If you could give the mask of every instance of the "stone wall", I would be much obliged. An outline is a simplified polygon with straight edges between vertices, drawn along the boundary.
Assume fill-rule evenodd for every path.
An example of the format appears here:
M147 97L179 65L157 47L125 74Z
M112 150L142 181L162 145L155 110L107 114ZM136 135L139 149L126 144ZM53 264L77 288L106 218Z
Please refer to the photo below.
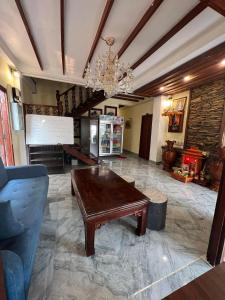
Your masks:
M220 140L221 138L220 133L223 115L225 102L225 79L221 79L192 89L190 97L190 109L189 116L187 124L186 143L186 147L196 146L205 151L209 151L213 155L220 144Z

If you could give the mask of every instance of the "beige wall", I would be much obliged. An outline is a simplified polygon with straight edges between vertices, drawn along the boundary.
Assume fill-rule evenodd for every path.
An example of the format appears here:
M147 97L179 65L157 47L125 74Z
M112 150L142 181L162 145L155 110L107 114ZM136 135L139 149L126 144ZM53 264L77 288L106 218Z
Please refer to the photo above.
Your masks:
M52 105L56 106L56 90L59 90L60 92L61 93L68 89L68 88L72 86L72 84L41 79L33 78L36 83L36 88L34 82L28 77L24 77L22 81L22 85L24 102L26 103L33 104Z
M164 137L164 141L169 140L175 140L177 145L179 146L183 146L185 137L185 132L187 120L188 108L189 100L190 96L190 92L189 90L178 94L176 94L172 95L172 99L176 99L184 97L187 97L187 103L186 101L184 120L183 127L183 131L180 133L174 133L168 132L168 127L169 119L168 117L164 117L166 123Z
M129 119L131 120L131 128L129 129L125 128L124 133L124 149L130 151L134 153L139 153L139 148L140 136L141 126L142 116L146 114L147 113L152 114L153 112L153 101L150 101L150 100L143 103L138 104L130 107L121 108L120 111L120 115L125 117L125 121Z
M16 88L20 89L20 78L15 78L12 74L7 62L4 57L0 57L0 84L7 89L8 102L12 101L12 87L16 87ZM17 165L26 164L26 156L25 139L24 130L16 131L15 132L12 128L12 138L14 154L15 164ZM9 107L9 112L10 110L10 105Z
M106 100L95 106L94 108L102 109L103 114L104 114L104 110L105 106L110 106L117 107L117 115L120 116L121 114L119 107L119 105L123 105L127 107L128 106L133 106L135 102L118 99L110 98ZM88 112L87 111L86 113L82 115L86 116L88 115Z

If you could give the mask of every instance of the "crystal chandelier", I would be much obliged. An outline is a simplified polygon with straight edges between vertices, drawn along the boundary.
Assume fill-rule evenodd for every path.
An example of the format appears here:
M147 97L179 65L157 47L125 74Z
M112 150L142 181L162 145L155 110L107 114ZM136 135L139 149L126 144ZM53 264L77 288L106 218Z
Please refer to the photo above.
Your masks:
M112 52L111 48L115 41L114 37L108 37L110 38L103 39L106 43L109 48L107 53L105 53L102 57L98 57L96 61L95 66L94 72L92 72L89 62L85 72L85 76L86 86L91 88L95 91L104 90L104 94L107 98L111 97L116 94L126 94L134 92L132 86L134 77L132 70L129 66L130 65L126 66L120 62L117 55Z

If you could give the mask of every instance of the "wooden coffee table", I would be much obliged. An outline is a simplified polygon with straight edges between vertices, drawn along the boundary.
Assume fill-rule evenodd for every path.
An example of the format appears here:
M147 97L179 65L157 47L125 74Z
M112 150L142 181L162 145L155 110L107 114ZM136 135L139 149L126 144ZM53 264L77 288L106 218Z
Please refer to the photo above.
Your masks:
M146 230L147 215L148 209L149 199L134 187L128 183L119 176L109 169L104 167L94 167L86 169L71 170L71 191L73 196L76 193L78 204L82 214L85 227L85 247L87 256L94 255L95 253L94 244L95 234L95 230L103 224L115 219L116 219L126 216L133 215L137 216L137 225L136 234L141 235L145 234Z

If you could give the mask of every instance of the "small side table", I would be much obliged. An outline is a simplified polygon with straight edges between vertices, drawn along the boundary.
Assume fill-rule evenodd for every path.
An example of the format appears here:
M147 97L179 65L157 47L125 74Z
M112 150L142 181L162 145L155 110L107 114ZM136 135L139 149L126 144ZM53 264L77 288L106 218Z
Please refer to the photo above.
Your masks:
M148 213L147 227L152 230L161 230L165 228L166 215L167 209L167 199L166 195L155 189L147 189L142 193L145 194L150 200L150 201Z

